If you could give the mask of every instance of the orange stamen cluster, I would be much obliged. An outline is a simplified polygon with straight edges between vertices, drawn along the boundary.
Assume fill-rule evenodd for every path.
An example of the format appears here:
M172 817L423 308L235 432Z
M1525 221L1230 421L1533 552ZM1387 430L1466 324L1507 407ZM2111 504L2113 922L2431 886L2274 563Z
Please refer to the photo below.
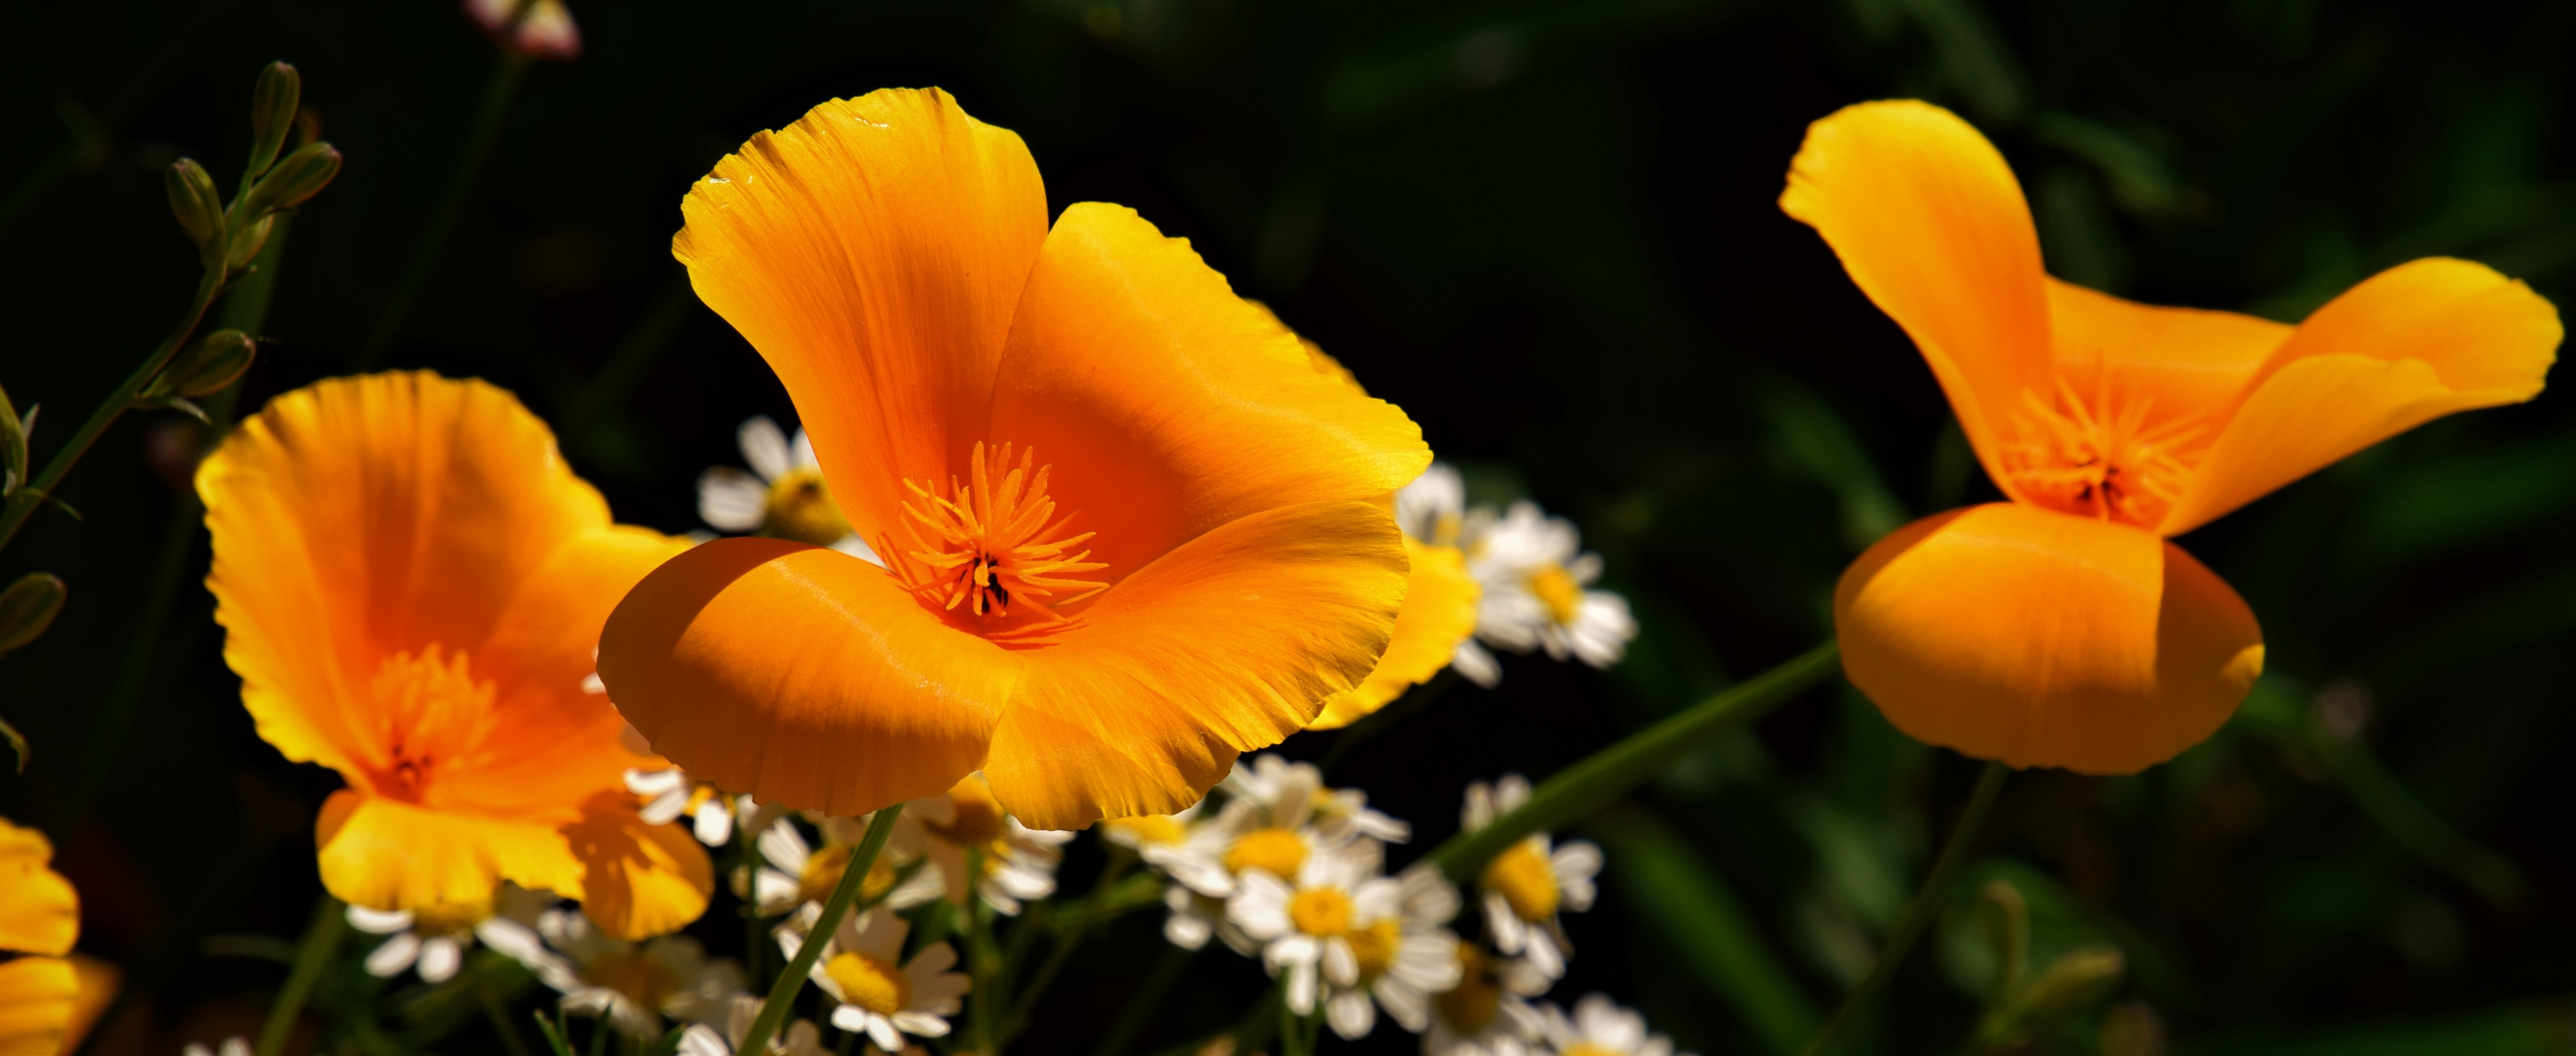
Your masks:
M2004 447L2006 471L2025 498L2059 510L2153 528L2177 500L2192 468L2180 452L2202 429L2186 416L2154 421L2151 401L2143 398L2115 404L2106 389L2088 403L2061 376L2055 406L2030 389L2023 392L2025 405L2016 421L2019 440Z
M418 654L405 650L382 660L371 686L385 756L378 779L381 794L407 802L427 803L440 770L477 760L495 722L496 685L472 678L468 655L460 650L442 657L442 649L434 643Z
M880 545L879 552L909 558L895 572L920 599L945 611L1007 618L1016 609L1061 621L1057 608L1087 598L1107 588L1106 582L1074 577L1108 567L1088 560L1089 550L1066 553L1094 536L1092 532L1064 535L1073 514L1055 519L1056 503L1046 495L1050 467L1035 467L1033 449L1018 449L1019 465L1011 466L1015 445L1001 444L994 462L1006 470L996 482L988 466L985 444L978 442L972 450L968 480L951 479L946 499L919 482L903 482L919 501L905 504L907 547Z

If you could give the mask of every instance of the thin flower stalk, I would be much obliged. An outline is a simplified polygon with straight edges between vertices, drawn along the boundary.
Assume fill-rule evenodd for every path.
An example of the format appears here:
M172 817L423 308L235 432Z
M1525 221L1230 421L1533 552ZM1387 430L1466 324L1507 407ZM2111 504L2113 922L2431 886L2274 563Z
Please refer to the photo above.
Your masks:
M877 811L830 898L826 901L808 934L819 936L833 935L851 908L875 859L884 846L904 806L898 802ZM777 978L737 1052L762 1053L791 1008L827 943L818 940L804 942Z

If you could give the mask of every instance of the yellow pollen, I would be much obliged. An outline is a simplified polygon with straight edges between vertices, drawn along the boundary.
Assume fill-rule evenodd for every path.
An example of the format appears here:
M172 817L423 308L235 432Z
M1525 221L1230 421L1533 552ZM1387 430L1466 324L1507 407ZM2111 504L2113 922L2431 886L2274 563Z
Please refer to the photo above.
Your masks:
M1497 856L1486 868L1482 878L1486 890L1500 894L1514 914L1522 920L1535 923L1551 919L1557 911L1560 895L1551 861L1539 850L1535 839L1520 842Z
M924 828L938 838L961 846L974 847L997 845L1005 829L1005 813L983 780L972 775L953 786L947 795L954 807L953 817L946 823L925 823Z
M1348 930L1346 938L1353 950L1362 982L1372 980L1383 974L1392 964L1402 940L1401 928L1393 918L1383 918L1369 924Z
M428 804L438 772L476 761L492 724L496 690L492 683L473 679L467 654L457 650L450 660L442 659L440 646L432 645L418 655L405 650L383 660L370 686L384 754L376 779L378 793L403 801Z
M617 992L645 1010L659 1010L664 1002L678 991L678 982L662 964L636 950L625 950L605 954L583 966L583 972L592 983Z
M841 952L826 962L825 971L839 990L841 1001L880 1015L891 1015L908 1008L910 981L899 968L882 960L856 952Z
M1558 564L1547 563L1528 575L1528 588L1547 606L1553 619L1560 624L1569 625L1575 623L1583 598L1583 588L1573 575Z
M1229 871L1237 873L1258 869L1284 879L1295 876L1309 852L1304 838L1292 830L1280 828L1266 828L1247 833L1237 838L1222 856L1222 863Z
M492 915L490 902L437 902L413 909L414 931L425 936L461 936Z
M810 854L799 878L799 900L803 902L821 902L827 900L844 876L853 848L843 845L827 845ZM897 872L884 855L880 855L872 864L862 883L861 898L872 900L880 897L892 888Z
M1076 577L1108 567L1088 560L1089 550L1067 553L1092 537L1094 533L1063 534L1073 515L1055 518L1056 503L1046 495L1050 467L1035 466L1033 450L1002 444L993 462L1006 471L996 480L987 462L985 445L979 441L972 449L968 480L950 479L948 498L913 480L903 482L918 500L904 505L907 547L885 538L876 549L902 567L891 569L919 599L939 609L981 617L1012 615L1015 607L1052 621L1064 619L1054 609L1091 597L1108 586L1102 581ZM1010 465L1016 449L1019 465Z
M1103 825L1109 829L1125 833L1140 846L1167 846L1180 844L1186 839L1187 831L1181 822L1169 815L1148 815L1128 818L1105 819Z
M2183 451L2203 430L2187 416L2154 421L2151 401L2144 398L2115 403L2105 387L2088 403L2061 377L2054 406L2033 390L2023 390L2024 406L2014 422L2016 438L2001 451L2006 474L2028 500L2060 511L2153 528L2180 496L2192 468Z
M807 466L792 469L771 483L766 497L763 530L767 535L825 546L835 543L851 532L851 527L832 497L818 468Z
M1458 957L1461 968L1461 980L1455 988L1435 996L1432 1003L1436 1012L1456 1033L1473 1036L1492 1023L1500 1008L1501 992L1482 953L1473 944L1461 942L1458 947Z
M1291 922L1301 933L1321 937L1343 935L1349 932L1354 909L1353 903L1345 893L1335 888L1311 888L1297 891L1290 899L1288 911Z

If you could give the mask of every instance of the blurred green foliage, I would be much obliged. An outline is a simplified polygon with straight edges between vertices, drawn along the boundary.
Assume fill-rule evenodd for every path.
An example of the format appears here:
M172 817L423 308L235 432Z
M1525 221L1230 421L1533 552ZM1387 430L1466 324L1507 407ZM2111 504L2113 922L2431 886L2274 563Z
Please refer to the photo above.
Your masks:
M525 71L447 230L428 230L502 60L450 2L16 4L0 15L0 280L14 324L0 367L13 401L67 423L133 365L182 303L196 264L161 203L160 170L186 152L230 172L252 71L286 58L347 166L295 224L244 406L357 363L383 329L381 363L492 378L556 423L568 455L630 522L690 529L697 472L731 462L735 422L793 411L754 353L694 299L666 251L682 190L727 149L827 97L933 82L1031 142L1056 205L1096 198L1136 205L1410 411L1483 499L1529 495L1579 520L1645 624L1631 661L1612 673L1516 662L1498 693L1459 688L1334 764L1430 843L1452 832L1461 784L1513 768L1539 776L1817 640L1834 576L1861 545L1907 518L1991 496L1913 349L1773 201L1805 123L1853 100L1912 94L1952 105L1991 134L2021 173L2057 274L2134 297L2295 318L2376 269L2429 253L2484 260L2567 304L2576 293L2576 140L2568 118L2576 5L2312 0L1839 0L1445 0L1406 5L1187 0L575 4L587 54ZM2131 779L2028 773L2011 782L1933 952L1898 977L1875 1040L1887 1052L1954 1052L1973 1042L2001 971L1973 919L1987 881L2008 882L2027 913L2026 979L2077 949L2119 950L2118 987L2012 1035L2026 1051L2361 1054L2562 1052L2575 1036L2576 855L2565 835L2576 639L2576 414L2556 391L2527 406L2436 422L2184 538L2262 617L2272 672L2238 723L2175 763ZM159 413L121 423L63 494L87 519L41 515L0 569L61 574L72 598L49 635L0 664L0 710L38 745L26 778L0 781L0 813L46 825L85 898L84 945L129 967L128 1000L96 1049L159 1052L254 1017L283 968L204 949L208 935L295 933L314 895L310 815L332 781L256 741L219 654L179 451L193 423ZM1964 794L1972 767L1908 741L1847 690L1797 701L1589 826L1610 852L1603 907L1569 921L1579 953L1564 994L1609 990L1696 1052L1783 1052L1862 970ZM1126 987L1166 959L1142 916L1112 927L1097 975L1063 982L1033 1020L1032 1052L1086 1045L1114 1022ZM1149 1049L1222 1025L1262 987L1255 967L1205 957L1134 1038ZM720 951L740 944L721 903L704 936ZM464 1015L434 993L403 1006L426 1018ZM419 258L417 302L384 323ZM368 983L326 979L326 1003Z

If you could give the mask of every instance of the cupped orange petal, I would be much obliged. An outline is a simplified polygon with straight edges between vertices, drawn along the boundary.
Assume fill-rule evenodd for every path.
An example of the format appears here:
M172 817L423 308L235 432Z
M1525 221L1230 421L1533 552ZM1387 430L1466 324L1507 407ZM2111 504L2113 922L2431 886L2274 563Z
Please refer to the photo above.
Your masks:
M983 437L967 434L981 424L1012 312L1047 230L1046 201L1037 168L1017 135L970 118L944 91L889 89L820 105L786 129L758 134L695 186L682 204L686 224L673 243L700 297L739 330L772 366L790 393L839 506L866 539L898 527L906 479L946 480L952 453Z
M603 791L584 803L581 819L562 828L583 873L578 891L584 915L611 937L632 941L672 932L697 920L704 913L712 888L711 865L706 852L684 826L647 823L641 819L634 797Z
M2166 536L2183 533L2374 443L2451 412L2525 401L2540 393L2564 331L2555 307L2523 284L2476 263L2446 258L2428 258L2397 266L2364 281L2312 314L2263 363L2185 490L2159 527Z
M1999 152L1968 123L1940 107L1910 99L1854 104L1813 123L1794 161L1780 205L1788 215L1815 228L1837 254L1856 285L1912 337L1945 391L1964 432L1991 476L2008 494L2017 494L2000 458L2010 420L2027 392L2053 393L2049 308L2035 227L2019 184Z
M1053 467L1051 492L1079 530L1098 533L1086 545L1111 579L1133 573L1178 544L1246 514L1306 502L1358 499L1389 493L1419 475L1431 458L1418 427L1400 410L1317 368L1304 343L1262 307L1245 301L1181 239L1170 238L1125 207L1084 202L1066 209L1049 235L1024 291L996 379L987 440L1019 442ZM952 434L952 455L962 464L966 450Z
M1308 729L1332 729L1346 726L1374 712L1447 667L1457 646L1475 632L1480 585L1467 571L1463 552L1455 547L1429 545L1409 538L1403 540L1410 567L1406 594L1384 655L1357 687L1331 697Z
M1019 677L1023 656L947 624L874 564L828 549L776 539L734 538L707 543L662 565L619 603L602 636L598 671L621 710L659 753L701 779L772 802L850 816L904 800L938 795L983 763L988 738Z
M16 953L59 955L70 951L78 933L78 900L72 885L49 867L53 849L48 839L35 829L16 826L0 818L0 955Z
M328 797L315 823L320 873L326 891L348 903L383 910L412 909L430 905L488 903L501 880L569 895L582 891L583 867L559 827L564 823L543 817L518 817L440 811L344 788Z
M452 653L488 640L516 594L572 537L609 524L605 501L565 465L546 426L507 392L478 381L451 381L422 371L333 379L280 396L247 421L201 464L196 480L215 550L207 585L216 597L227 661L244 682L243 698L264 737L291 760L320 762L351 776L385 764L374 714L363 704L385 655L440 646Z
M1919 740L2020 767L2048 766L2101 774L2131 773L2163 761L2214 733L2249 691L2263 664L2263 644L2254 616L2232 589L2179 548L2142 529L2010 503L1999 503L1946 512L1910 524L1873 545L1846 571L1833 604L1846 674L1898 728Z
M1084 613L1084 625L1055 645L1025 653L1025 672L996 730L983 770L998 799L1026 825L1069 830L1108 817L1171 813L1194 802L1227 773L1238 753L1272 745L1311 722L1327 698L1359 685L1386 647L1405 597L1407 565L1399 535L1387 513L1368 502L1307 503L1253 514L1198 536L1129 576Z
M2195 419L2200 447L2215 437L2221 419L2264 363L2295 329L2288 325L2232 312L2145 305L2051 278L2047 285L2056 370L2078 394L2091 395L2104 388L2116 388L2119 401L2144 401L2144 415L2160 420Z
M66 1050L65 1043L79 998L79 982L73 965L63 957L35 956L0 962L0 1056L57 1056Z

